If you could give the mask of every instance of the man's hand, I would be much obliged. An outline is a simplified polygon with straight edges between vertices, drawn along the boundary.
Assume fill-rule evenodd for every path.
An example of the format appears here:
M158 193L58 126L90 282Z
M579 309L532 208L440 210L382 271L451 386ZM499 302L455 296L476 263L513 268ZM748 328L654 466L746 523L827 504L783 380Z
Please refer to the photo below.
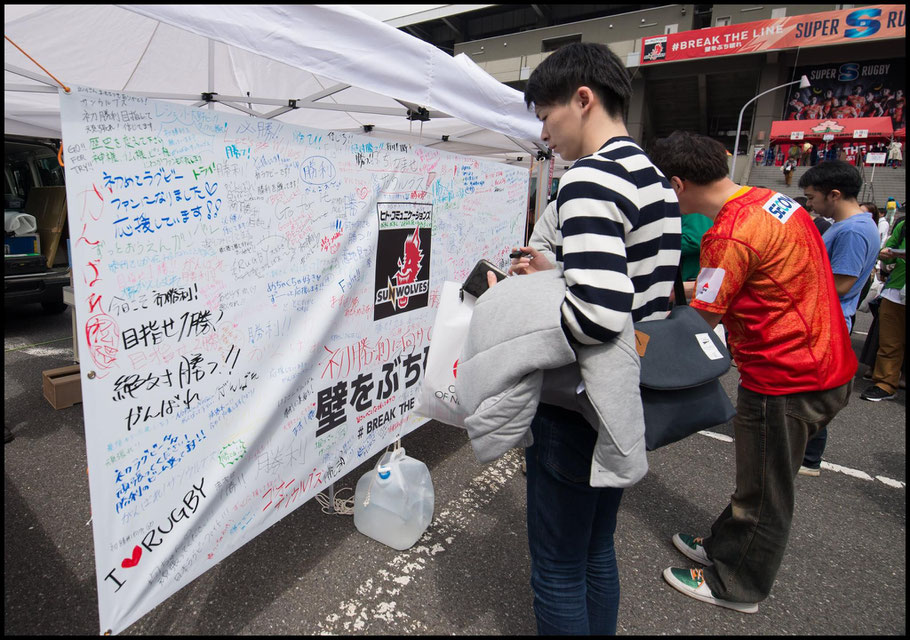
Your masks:
M532 247L528 246L513 249L529 255L517 259L513 258L509 270L510 275L521 275L534 273L554 268L554 265L547 260L542 254Z

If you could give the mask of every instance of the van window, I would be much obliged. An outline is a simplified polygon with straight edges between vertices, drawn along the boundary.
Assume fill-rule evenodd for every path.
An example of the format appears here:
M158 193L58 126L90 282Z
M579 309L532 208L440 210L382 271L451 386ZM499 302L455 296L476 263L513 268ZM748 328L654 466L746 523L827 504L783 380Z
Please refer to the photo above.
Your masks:
M9 161L8 168L13 181L10 186L13 194L27 201L28 192L35 184L27 161Z
M64 172L56 157L42 157L35 160L36 166L41 180L42 186L64 186Z

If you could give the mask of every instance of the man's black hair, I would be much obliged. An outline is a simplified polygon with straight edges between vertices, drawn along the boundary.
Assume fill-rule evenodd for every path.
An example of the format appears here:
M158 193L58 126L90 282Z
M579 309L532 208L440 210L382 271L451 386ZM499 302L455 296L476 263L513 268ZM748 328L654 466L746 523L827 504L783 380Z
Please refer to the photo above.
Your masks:
M586 42L569 44L560 48L546 58L532 73L528 80L524 95L526 106L546 107L567 104L580 86L587 86L593 91L612 118L623 119L631 94L631 81L622 60L604 44Z
M668 179L675 176L683 180L687 180L699 185L706 185L726 177L729 172L726 148L719 142L706 136L690 132L675 131L670 136L656 140L652 144L648 153L652 161Z
M811 187L825 196L833 190L839 190L846 199L856 199L860 192L863 182L859 172L853 165L841 160L830 160L821 163L809 169L800 179L798 185L801 188Z

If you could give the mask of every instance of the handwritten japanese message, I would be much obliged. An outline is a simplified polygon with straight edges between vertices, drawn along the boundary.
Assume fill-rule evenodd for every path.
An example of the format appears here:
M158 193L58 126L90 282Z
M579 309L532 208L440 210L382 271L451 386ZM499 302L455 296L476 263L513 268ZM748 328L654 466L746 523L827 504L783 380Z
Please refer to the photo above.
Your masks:
M192 108L83 86L61 95L66 182L88 458L101 631L120 632L153 607L380 450L425 422L412 412L423 375L442 282L463 280L480 257L506 267L509 250L523 240L528 186L528 171L408 144L341 132L309 130L273 121Z

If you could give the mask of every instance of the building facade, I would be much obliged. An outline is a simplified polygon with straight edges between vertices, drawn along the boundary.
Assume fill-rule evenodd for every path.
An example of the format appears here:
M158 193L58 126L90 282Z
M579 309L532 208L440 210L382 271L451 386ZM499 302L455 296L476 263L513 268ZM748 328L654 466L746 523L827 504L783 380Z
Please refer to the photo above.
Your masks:
M491 5L444 19L409 25L402 28L456 55L463 53L497 79L520 90L535 67L556 48L571 42L606 42L625 62L632 77L633 97L626 117L630 133L644 145L677 129L696 131L721 141L732 152L736 146L743 155L769 142L771 123L793 115L793 103L811 104L813 95L822 103L826 91L871 91L879 102L886 84L893 102L898 91L905 95L905 5L784 4L772 5L726 4L706 5L680 4L672 5ZM814 85L793 102L798 83L773 91L778 86L797 81L806 72ZM745 108L738 143L736 134L741 109L759 94L766 93Z

